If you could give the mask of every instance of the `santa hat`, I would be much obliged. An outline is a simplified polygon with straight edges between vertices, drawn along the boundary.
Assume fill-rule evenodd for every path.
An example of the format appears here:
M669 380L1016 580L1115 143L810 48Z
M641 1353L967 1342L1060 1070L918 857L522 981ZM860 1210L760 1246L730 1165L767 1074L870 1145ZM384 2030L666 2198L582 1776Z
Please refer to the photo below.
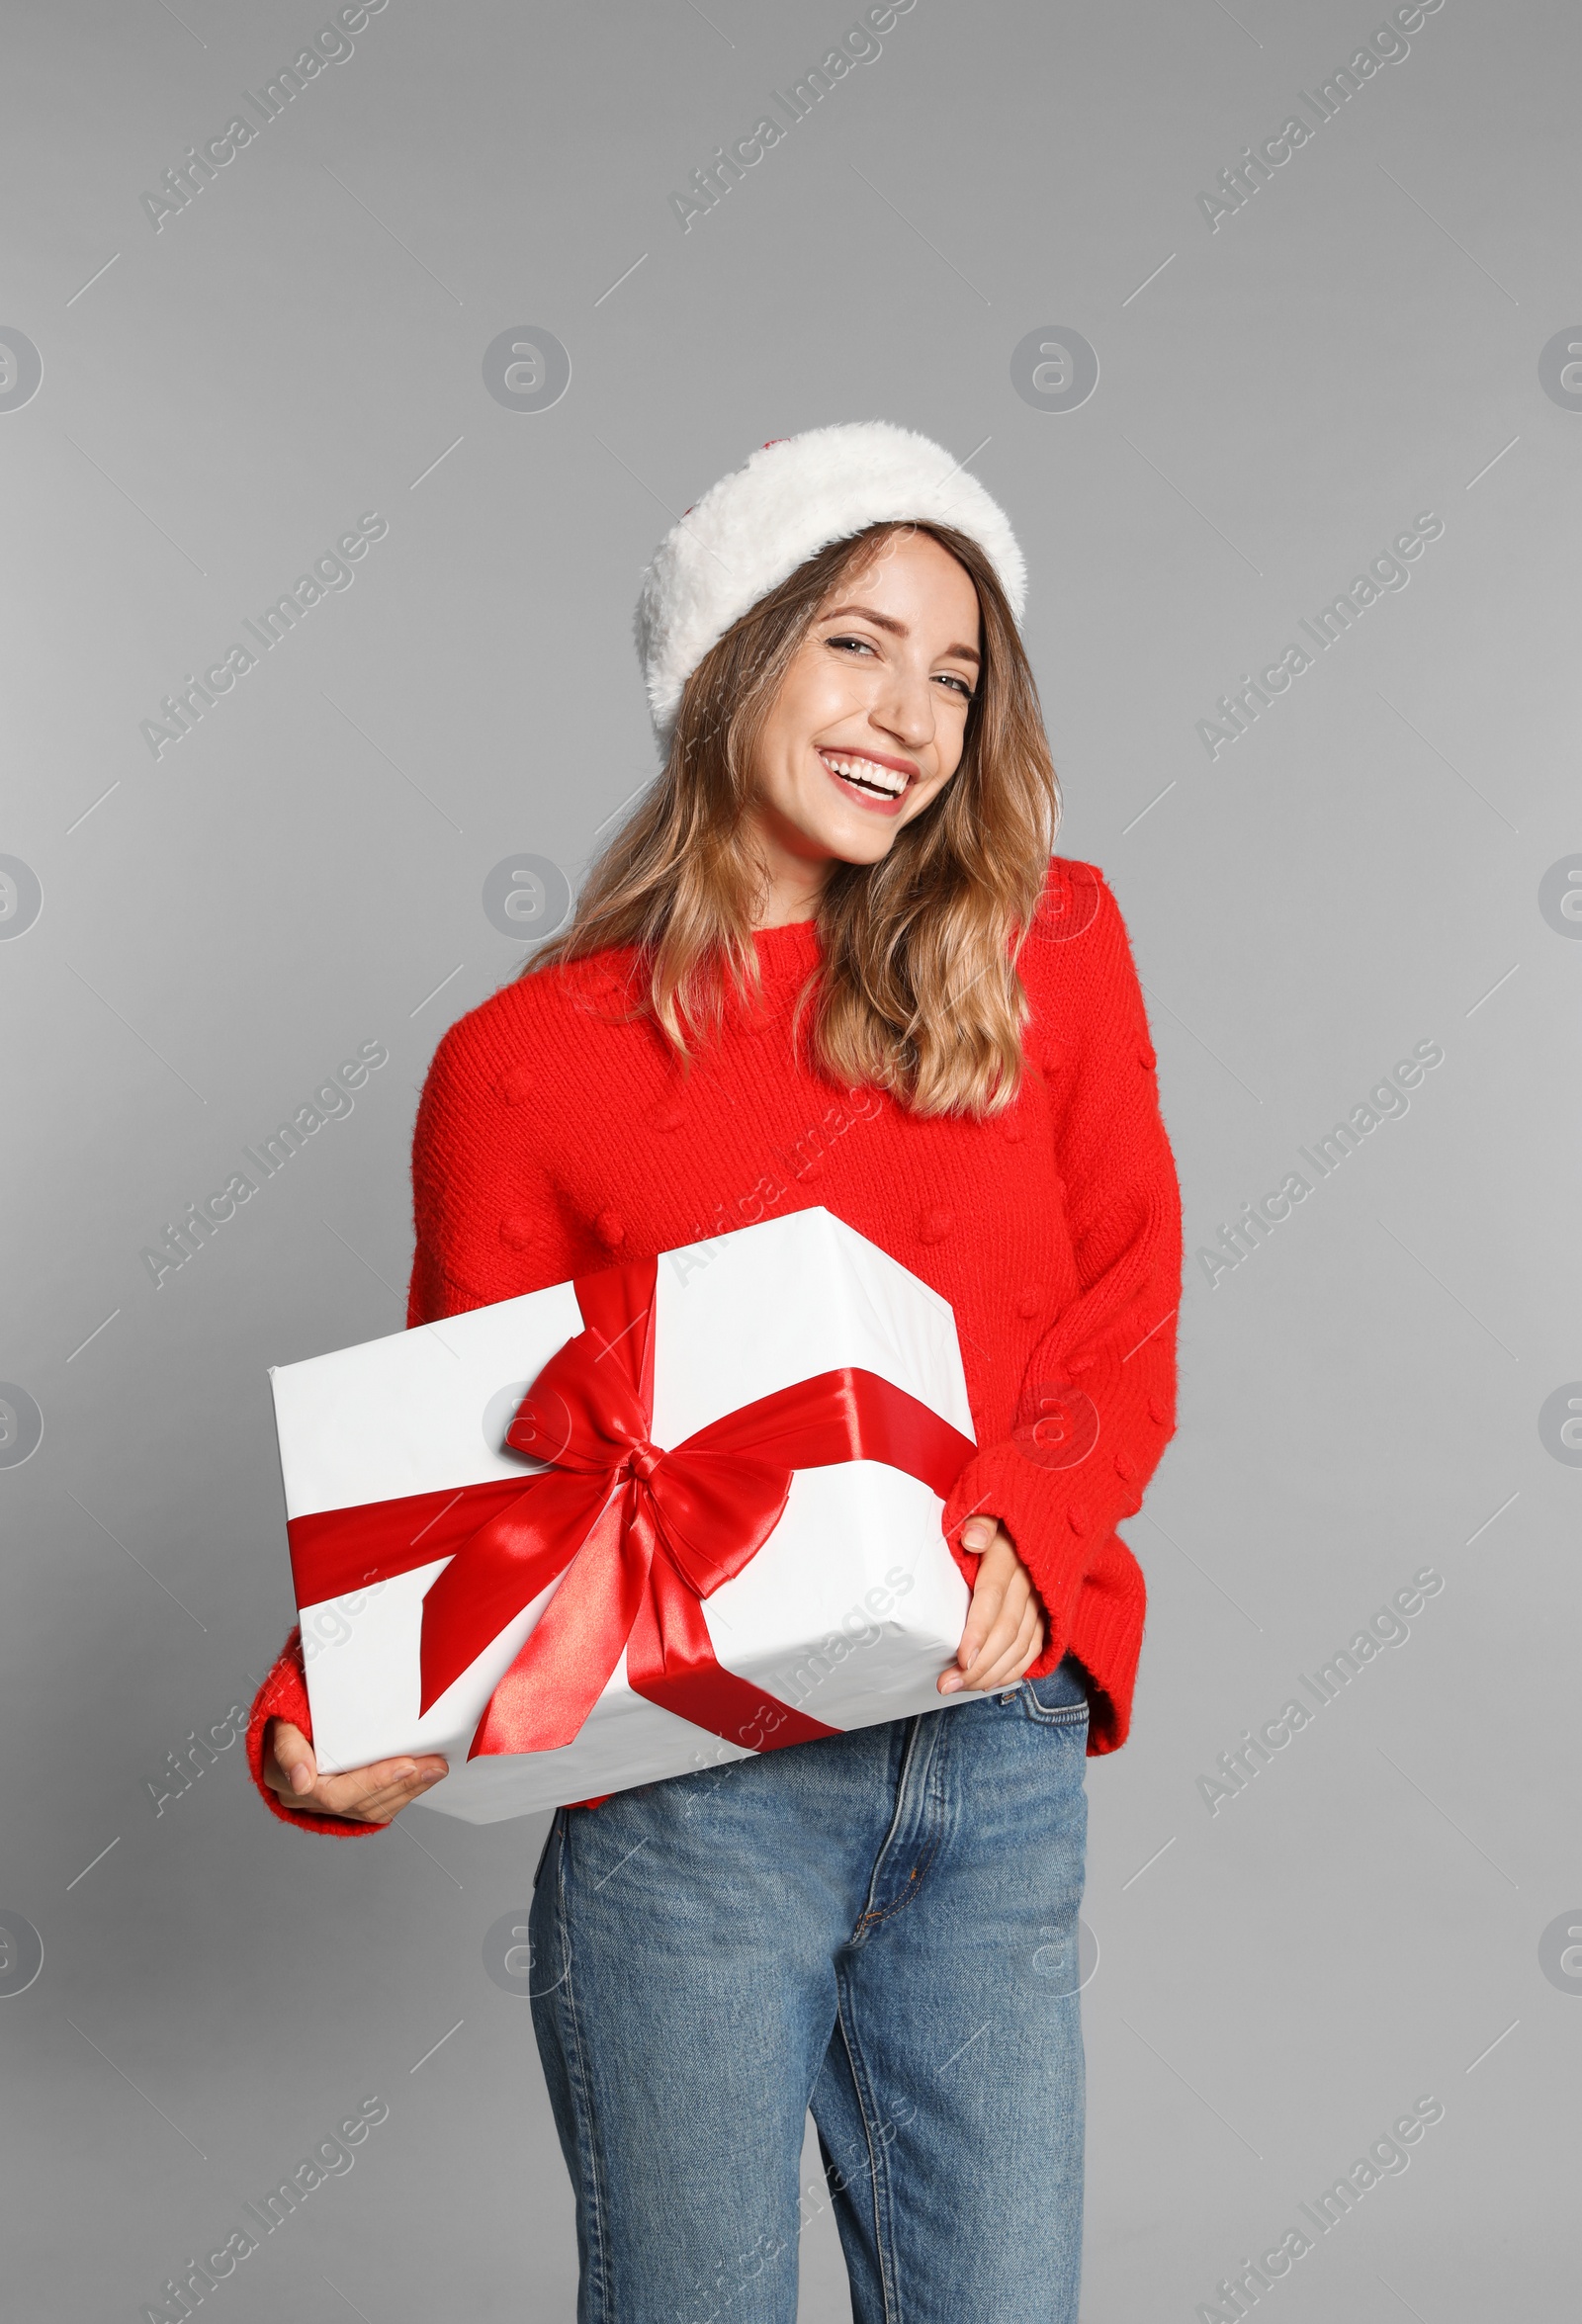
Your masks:
M686 681L710 649L743 615L822 548L883 522L935 522L965 533L986 552L1018 623L1025 598L1025 564L1007 516L982 485L939 445L914 431L877 421L832 425L768 443L710 488L664 538L645 575L636 616L636 640L659 745L667 746Z

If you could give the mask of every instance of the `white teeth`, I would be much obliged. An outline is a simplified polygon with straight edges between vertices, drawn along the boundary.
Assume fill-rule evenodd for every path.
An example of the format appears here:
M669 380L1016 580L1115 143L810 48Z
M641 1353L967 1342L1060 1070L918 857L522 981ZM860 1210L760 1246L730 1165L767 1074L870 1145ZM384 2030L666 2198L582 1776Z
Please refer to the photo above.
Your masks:
M898 797L906 790L908 778L895 769L884 767L864 757L851 754L821 751L821 755L828 766L838 775L884 792L891 797Z

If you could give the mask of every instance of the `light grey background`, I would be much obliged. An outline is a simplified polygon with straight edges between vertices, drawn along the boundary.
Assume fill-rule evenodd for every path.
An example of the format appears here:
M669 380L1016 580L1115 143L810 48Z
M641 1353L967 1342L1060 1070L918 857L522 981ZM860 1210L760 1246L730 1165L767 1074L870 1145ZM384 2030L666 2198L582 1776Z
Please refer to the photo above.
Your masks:
M1544 1399L1582 1377L1576 1210L1578 924L1539 912L1543 874L1582 847L1576 765L1575 543L1582 415L1539 385L1540 351L1579 320L1575 11L1452 0L1217 229L1196 200L1388 18L1372 0L1163 0L1131 8L920 0L865 63L686 232L668 199L857 20L839 0L685 0L560 11L397 1L158 232L139 200L331 20L310 1L140 0L13 11L0 152L8 257L0 319L42 351L40 391L0 417L7 573L4 852L33 868L43 911L0 955L6 1060L2 1374L37 1400L43 1444L1 1478L6 1800L0 1905L43 1934L43 1972L0 2003L10 2277L18 2315L130 2320L368 2094L391 2108L356 2159L209 2297L231 2320L571 2317L571 2210L522 2002L485 1975L483 1934L527 1897L542 1822L478 1831L419 1814L383 1840L319 1846L266 1819L234 1748L155 1814L164 1758L251 1689L292 1617L265 1366L399 1328L409 1249L408 1143L417 1087L439 1034L522 959L482 908L490 869L523 852L579 873L654 762L628 629L640 569L670 518L765 438L851 416L915 424L970 462L1019 527L1033 576L1027 629L1070 808L1060 844L1112 879L1149 995L1187 1226L1180 1433L1129 1535L1152 1591L1132 1742L1091 1772L1090 2193L1084 2324L1186 2317L1425 2093L1445 2119L1263 2303L1292 2320L1557 2314L1572 2289L1579 1977L1539 1964L1543 1932L1582 1911L1576 1751L1577 1471L1539 1441ZM138 1254L365 1039L392 1061L199 1255L155 1288ZM1446 1052L1411 1102L1214 1288L1192 1256L1422 1039ZM156 762L138 726L369 509L390 527L334 594ZM1329 1711L1215 1816L1196 1783L1426 1563L1446 1587ZM1214 760L1193 730L1423 510L1445 529L1391 593ZM546 412L508 411L483 387L484 348L526 323L571 352L570 389ZM1011 353L1046 323L1083 333L1101 368L1081 409L1033 409L1011 384ZM828 2215L806 2233L803 2316L848 2313Z

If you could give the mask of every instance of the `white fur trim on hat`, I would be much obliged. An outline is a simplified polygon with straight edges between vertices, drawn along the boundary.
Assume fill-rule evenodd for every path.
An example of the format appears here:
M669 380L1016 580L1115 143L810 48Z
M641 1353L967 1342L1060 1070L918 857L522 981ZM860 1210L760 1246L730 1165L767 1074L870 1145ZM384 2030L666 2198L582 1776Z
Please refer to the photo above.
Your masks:
M928 438L887 422L829 425L763 446L740 469L717 481L664 538L645 575L636 615L636 638L656 732L666 745L688 676L736 621L823 547L886 521L937 522L965 533L989 556L1018 623L1025 598L1025 563L1006 515L978 480Z

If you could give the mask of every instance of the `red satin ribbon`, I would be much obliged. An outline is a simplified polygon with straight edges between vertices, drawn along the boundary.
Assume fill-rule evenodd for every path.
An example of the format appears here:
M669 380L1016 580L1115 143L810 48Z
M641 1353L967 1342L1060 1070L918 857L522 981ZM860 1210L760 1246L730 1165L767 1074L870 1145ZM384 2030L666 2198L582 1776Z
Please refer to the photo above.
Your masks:
M584 1330L549 1360L524 1399L505 1441L552 1464L540 1474L297 1517L288 1525L298 1604L309 1605L449 1556L423 1601L420 1710L425 1712L522 1609L564 1574L538 1624L492 1694L468 1757L555 1750L574 1740L625 1651L633 1690L725 1740L761 1751L835 1733L721 1667L714 1653L700 1602L748 1564L780 1520L795 1470L867 1458L905 1470L945 1499L974 1445L926 1406L874 1373L848 1366L796 1383L722 1418L668 1451L652 1443L656 1260L574 1279Z

